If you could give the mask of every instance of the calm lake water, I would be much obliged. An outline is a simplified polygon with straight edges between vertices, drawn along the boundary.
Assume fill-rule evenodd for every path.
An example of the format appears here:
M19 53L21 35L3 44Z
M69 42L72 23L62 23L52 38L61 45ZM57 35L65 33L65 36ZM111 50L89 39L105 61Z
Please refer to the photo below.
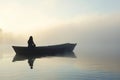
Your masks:
M108 54L103 54L105 55L101 56L97 53L95 54L99 55L99 57L95 55L91 56L87 56L79 51L80 48L78 47L74 50L75 54L77 57L78 58L59 57L47 57L39 58L35 59L33 69L30 69L30 67L28 63L28 60L19 61L13 62L12 61L15 55L15 53L11 47L9 45L9 51L5 51L8 49L1 49L0 62L0 80L120 80L120 72L119 68L120 68L118 57L114 56L104 57ZM90 53L88 54L93 54L91 53ZM102 60L101 58L102 56Z

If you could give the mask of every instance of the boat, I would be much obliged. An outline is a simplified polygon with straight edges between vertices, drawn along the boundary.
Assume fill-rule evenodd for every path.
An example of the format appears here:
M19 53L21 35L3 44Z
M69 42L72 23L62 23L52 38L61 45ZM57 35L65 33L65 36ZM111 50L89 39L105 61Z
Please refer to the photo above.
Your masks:
M17 55L25 55L30 56L28 55L32 56L30 55L35 56L61 56L68 55L72 55L75 53L69 54L69 53L73 52L74 49L76 45L76 43L74 44L70 43L67 43L63 44L56 45L44 46L40 46L31 48L23 46L12 46Z

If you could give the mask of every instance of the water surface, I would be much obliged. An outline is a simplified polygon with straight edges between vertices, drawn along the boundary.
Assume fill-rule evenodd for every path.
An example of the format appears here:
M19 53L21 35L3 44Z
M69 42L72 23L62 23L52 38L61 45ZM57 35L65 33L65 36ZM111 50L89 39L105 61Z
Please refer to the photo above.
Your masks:
M104 59L103 57L104 60L98 58L94 59L89 58L82 55L82 52L81 55L82 56L78 56L78 54L80 55L76 50L74 51L77 56L77 57L77 58L59 57L44 57L35 59L33 69L30 69L30 67L28 63L28 60L25 59L25 60L13 62L12 61L15 55L15 53L11 47L9 53L4 53L1 55L0 62L0 79L3 80L23 80L21 79L28 80L120 80L120 71L119 69L120 65L115 61L117 60L112 60L112 57L111 60L110 58L111 62L107 61L109 59ZM3 52L5 52L4 50Z

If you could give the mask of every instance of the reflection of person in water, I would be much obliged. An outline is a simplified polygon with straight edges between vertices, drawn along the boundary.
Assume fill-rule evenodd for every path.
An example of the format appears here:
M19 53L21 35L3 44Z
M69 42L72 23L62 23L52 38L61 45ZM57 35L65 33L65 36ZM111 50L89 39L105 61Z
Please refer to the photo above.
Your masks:
M33 69L33 64L35 60L35 58L29 58L28 61L28 63L31 69Z
M28 47L32 48L37 46L35 44L35 42L34 44L33 37L31 35L28 41Z

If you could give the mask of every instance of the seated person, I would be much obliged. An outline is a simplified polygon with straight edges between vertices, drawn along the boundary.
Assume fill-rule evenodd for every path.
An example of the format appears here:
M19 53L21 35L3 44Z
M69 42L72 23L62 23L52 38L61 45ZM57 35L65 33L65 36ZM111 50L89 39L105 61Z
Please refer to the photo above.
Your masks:
M33 37L31 35L28 41L28 47L31 48L36 47L35 42L34 44Z

